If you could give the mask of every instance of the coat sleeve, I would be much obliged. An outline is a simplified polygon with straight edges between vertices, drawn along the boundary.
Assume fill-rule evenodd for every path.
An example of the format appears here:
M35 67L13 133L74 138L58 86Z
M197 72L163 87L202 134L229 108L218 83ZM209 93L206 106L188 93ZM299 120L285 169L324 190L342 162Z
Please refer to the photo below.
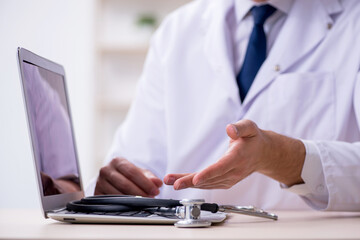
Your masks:
M295 186L288 189L299 194L310 206L318 210L339 211L360 211L360 142L356 142L352 143L335 141L303 141L308 150L302 174L305 184L301 186ZM360 73L358 73L353 96L353 102L356 120L360 130ZM314 173L316 166L316 162L320 162L321 166L319 173ZM315 164L315 168L311 166Z
M164 175L166 167L166 124L164 114L164 82L162 78L161 60L157 52L158 34L157 32L152 39L151 44L145 63L142 75L138 83L136 97L132 104L125 120L115 133L112 145L105 162L107 163L116 157L123 157L140 167L145 168L151 171L160 178Z

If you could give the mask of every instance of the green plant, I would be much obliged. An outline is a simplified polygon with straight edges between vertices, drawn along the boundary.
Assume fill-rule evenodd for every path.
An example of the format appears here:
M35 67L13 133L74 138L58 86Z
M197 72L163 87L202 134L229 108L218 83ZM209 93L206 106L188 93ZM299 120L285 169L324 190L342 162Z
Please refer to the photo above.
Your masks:
M141 14L137 19L136 24L140 27L148 26L151 27L155 28L157 25L157 19L155 15L153 14L145 13L147 14Z

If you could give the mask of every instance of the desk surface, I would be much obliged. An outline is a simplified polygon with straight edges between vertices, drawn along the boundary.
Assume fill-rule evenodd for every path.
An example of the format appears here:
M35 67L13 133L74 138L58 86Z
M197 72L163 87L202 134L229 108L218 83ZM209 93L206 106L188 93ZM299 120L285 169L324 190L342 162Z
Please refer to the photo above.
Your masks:
M0 209L0 239L198 239L306 239L360 239L360 213L325 212L305 211L275 211L279 216L279 220L275 221L246 216L235 214L231 214L224 223L215 225L209 228L187 229L180 229L170 225L116 225L94 224L74 224L62 223L49 219L44 219L39 210Z

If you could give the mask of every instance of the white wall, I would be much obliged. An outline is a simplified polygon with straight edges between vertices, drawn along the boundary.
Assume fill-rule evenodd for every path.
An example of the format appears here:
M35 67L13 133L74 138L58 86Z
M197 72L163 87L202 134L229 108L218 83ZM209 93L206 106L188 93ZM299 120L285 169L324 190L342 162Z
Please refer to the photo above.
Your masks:
M0 147L0 207L23 207L28 208L39 207L39 201L36 186L26 119L17 65L16 50L18 46L26 48L40 55L64 65L66 73L78 149L83 177L85 185L95 172L91 148L92 141L93 97L94 42L95 0L0 0Z

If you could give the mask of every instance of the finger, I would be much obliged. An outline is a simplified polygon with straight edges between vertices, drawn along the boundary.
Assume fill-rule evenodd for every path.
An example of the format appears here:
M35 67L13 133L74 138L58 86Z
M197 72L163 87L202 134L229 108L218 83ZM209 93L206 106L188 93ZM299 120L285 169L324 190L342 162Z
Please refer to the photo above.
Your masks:
M226 183L215 183L217 184L212 183L210 184L204 184L196 186L192 186L191 188L204 189L228 189L233 185L230 185Z
M153 193L149 194L144 191L120 172L117 168L116 170L116 165L120 163L126 163L127 161L126 160L118 159L114 159L109 165L101 169L99 177L100 181L102 179L106 181L116 189L121 192L125 194L132 195L148 196L149 195L155 195L158 193Z
M158 178L150 178L150 180L154 183L157 188L160 188L163 184L162 180Z
M103 191L107 193L108 194L124 195L124 194L112 185L109 181L105 180L104 182L105 182L103 187Z
M204 179L199 180L202 181L194 186L197 188L211 189L216 188L227 189L231 187L247 177L255 171L255 167L254 169L251 165L244 164L240 164L242 165L239 167L234 167L224 174L216 177ZM196 181L195 177L199 177L197 176L193 176Z
M153 195L153 194L148 194L148 193L144 191L126 177L120 173L115 171L108 175L106 179L113 187L114 187L119 191L124 193L128 195L143 196ZM154 194L155 195L157 195L158 194Z
M141 191L146 193L145 195L148 195L155 196L159 194L159 190L157 186L149 179L144 175L140 168L136 167L135 165L124 159L119 159L121 160L113 161L111 162L116 170L124 176L132 183L131 186L137 185L135 186L137 186L136 190L141 188ZM144 196L142 193L141 196Z
M226 129L229 136L230 137L234 139L234 140L239 138L240 137L251 137L256 135L258 130L258 128L256 124L253 121L245 119L246 120L241 120L236 123L232 124L229 124Z
M179 190L192 187L195 185L192 182L194 177L196 173L192 173L192 174L187 175L176 180L174 184L174 188L175 190Z
M97 195L115 194L124 195L110 184L105 178L101 178L99 177L96 183L94 194Z
M149 179L159 188L163 185L163 183L161 179L160 179L154 174L150 171L145 169L142 169L145 176Z
M119 191L119 190L112 186L112 184L105 179L99 179L96 186L95 191L95 195L110 194L124 195L123 194L123 193Z
M186 174L167 174L164 178L164 183L168 185L173 185L177 179L181 178L185 176L189 175L189 173L184 173Z
M224 175L209 179L205 181L201 184L195 186L196 188L207 189L226 189L230 188L248 176L253 172L248 169L246 169L239 171L239 169L233 169Z
M180 190L190 186L194 188L208 189L212 189L215 187L206 185L193 186L193 184L191 183L184 183L186 184L182 186L178 186L180 185L185 181L189 181L185 178L178 181L174 187L176 190ZM191 175L195 175L193 174L169 174L165 176L164 180L165 184L170 185L174 185L175 181L183 177L185 177ZM168 178L172 178L174 179L169 181L174 181L170 184L167 183L169 182Z
M192 188L203 189L228 189L232 187L232 185L230 185L223 183L219 183L217 184L211 184L207 185L195 186Z
M226 127L226 131L228 135L231 139L235 140L239 138L239 134L237 129L235 125L231 124L228 124Z
M233 158L233 154L229 153L221 158L219 161L209 166L201 171L195 175L194 175L192 183L196 186L201 184L213 178L219 177L220 176L224 176L227 172L231 171L233 167L231 163L231 161Z

